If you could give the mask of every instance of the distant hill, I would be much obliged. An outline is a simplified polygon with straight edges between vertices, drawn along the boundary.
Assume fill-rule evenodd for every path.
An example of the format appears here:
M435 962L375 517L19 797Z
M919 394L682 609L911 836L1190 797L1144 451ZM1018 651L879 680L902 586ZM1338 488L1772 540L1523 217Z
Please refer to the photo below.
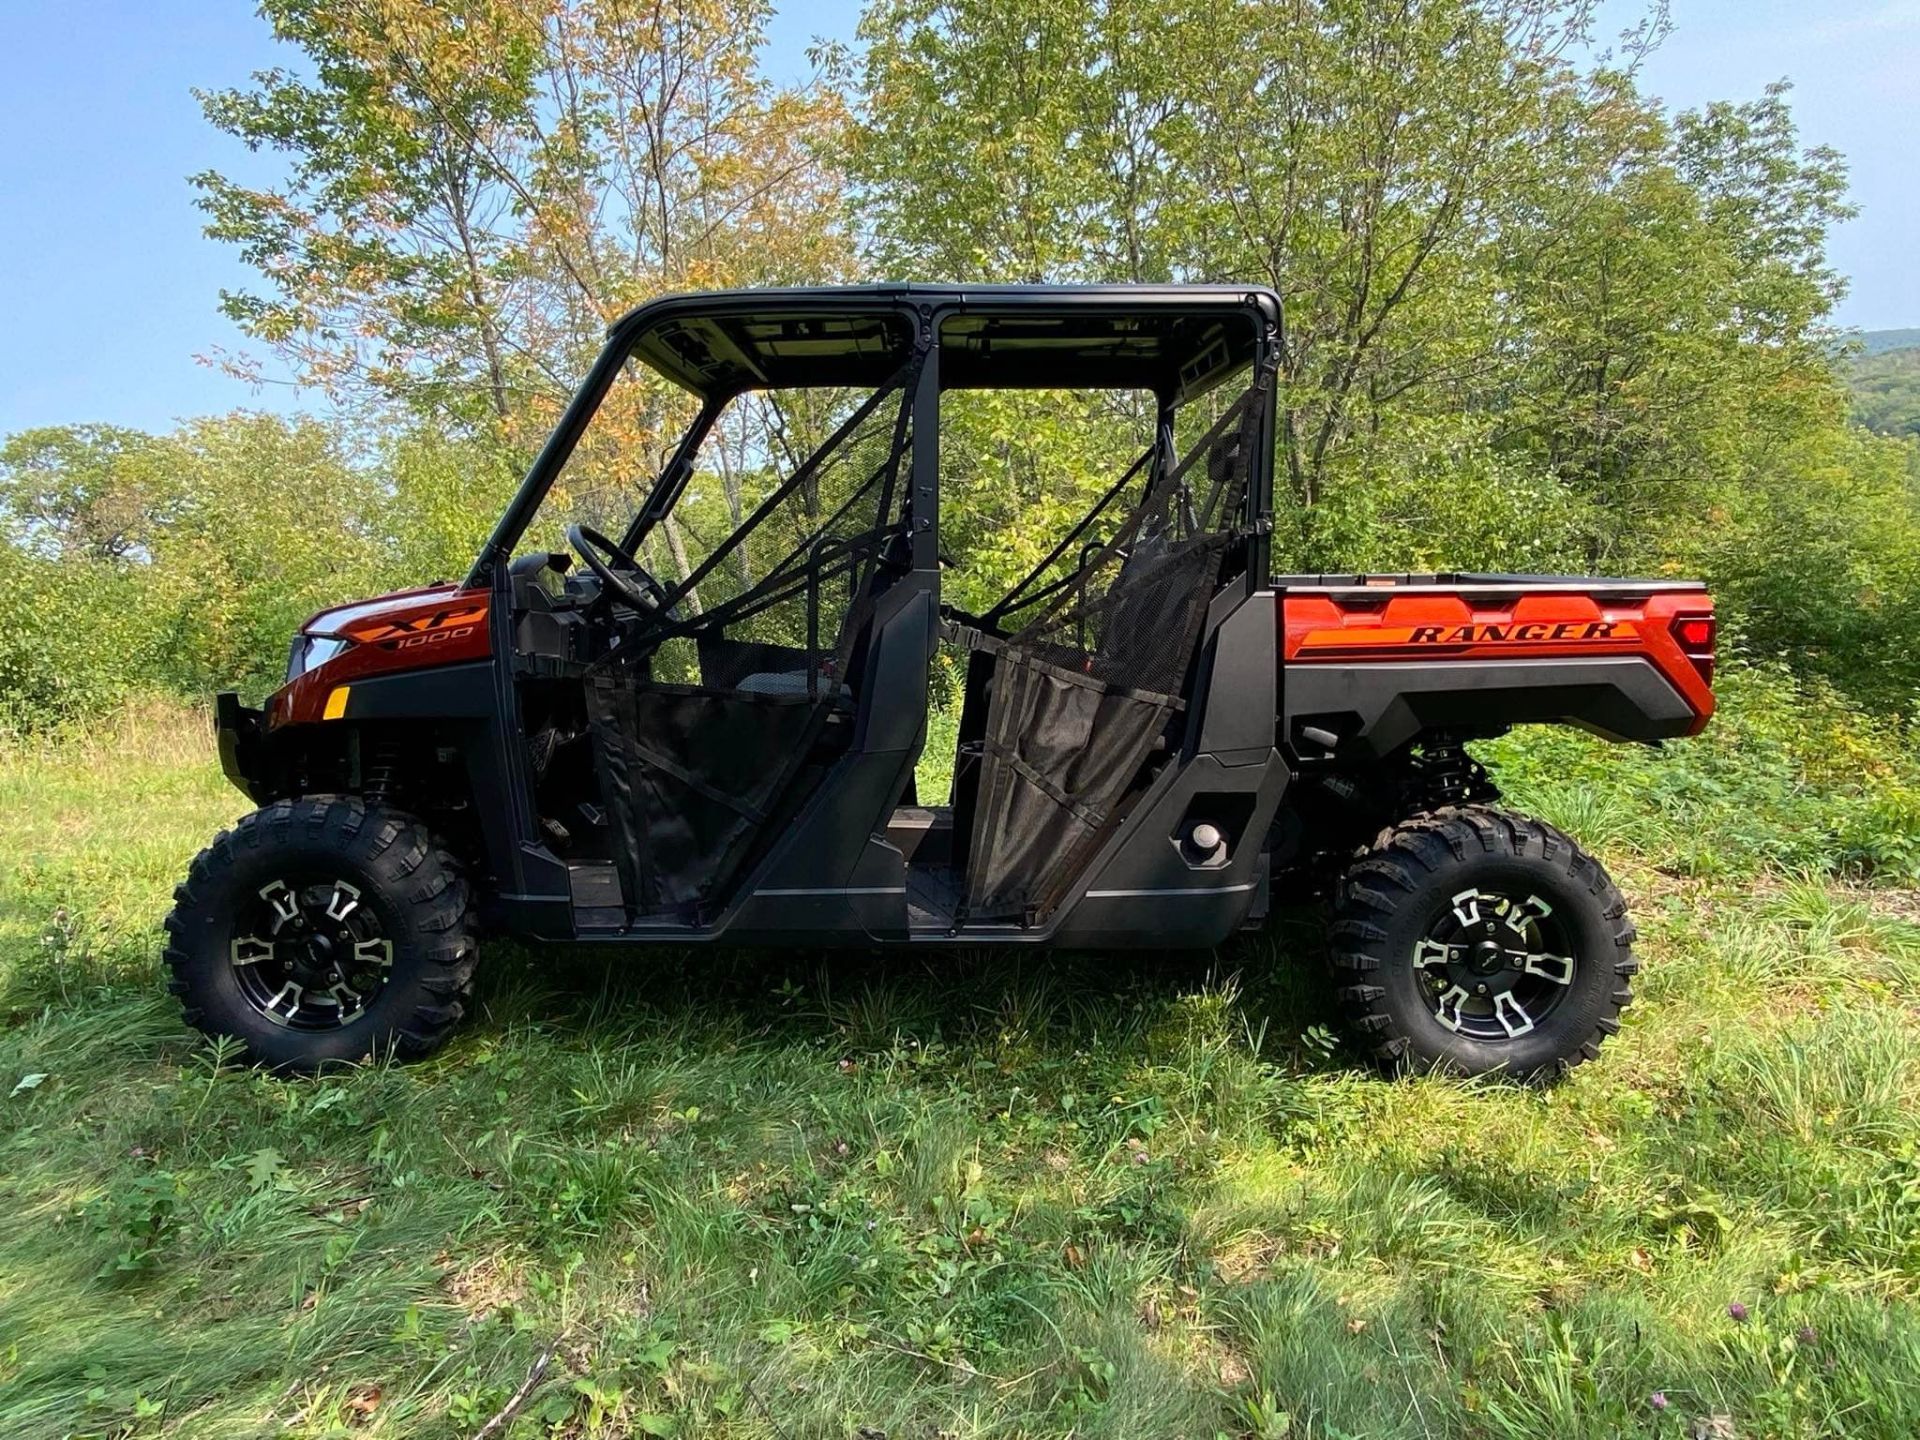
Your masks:
M1851 392L1855 418L1868 429L1881 434L1920 438L1920 328L1863 332L1863 353L1844 363L1844 375Z
M1893 351L1920 347L1920 328L1905 328L1867 331L1860 332L1864 356L1872 357Z

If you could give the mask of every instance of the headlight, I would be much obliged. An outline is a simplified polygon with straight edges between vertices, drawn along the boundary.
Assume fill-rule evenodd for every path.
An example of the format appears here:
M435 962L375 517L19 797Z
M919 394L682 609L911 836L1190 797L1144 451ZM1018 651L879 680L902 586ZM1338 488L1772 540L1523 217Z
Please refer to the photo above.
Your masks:
M352 641L342 637L323 635L297 634L292 643L286 680L291 681L325 663L351 647Z

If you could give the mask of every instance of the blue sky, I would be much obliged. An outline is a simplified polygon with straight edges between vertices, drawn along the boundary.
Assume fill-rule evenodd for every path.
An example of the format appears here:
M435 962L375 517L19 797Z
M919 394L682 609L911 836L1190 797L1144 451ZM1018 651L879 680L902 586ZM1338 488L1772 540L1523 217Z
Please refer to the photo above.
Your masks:
M189 90L235 84L279 59L264 23L240 0L0 0L0 294L9 342L0 351L0 434L35 425L97 420L162 430L181 417L242 407L289 409L318 403L278 385L256 390L195 359L242 340L216 309L220 289L245 287L249 276L230 249L203 238L186 176L207 168L264 180L274 165L206 127ZM1678 107L1755 96L1771 79L1790 78L1805 140L1835 145L1849 158L1860 216L1832 239L1831 257L1854 281L1840 319L1864 328L1920 325L1920 269L1913 252L1920 225L1920 0L1745 0L1671 0L1677 31L1647 66L1644 87ZM799 76L811 37L851 39L860 7L852 0L785 6L771 27L769 63L776 74ZM1618 29L1642 9L1640 0L1604 0L1602 29Z

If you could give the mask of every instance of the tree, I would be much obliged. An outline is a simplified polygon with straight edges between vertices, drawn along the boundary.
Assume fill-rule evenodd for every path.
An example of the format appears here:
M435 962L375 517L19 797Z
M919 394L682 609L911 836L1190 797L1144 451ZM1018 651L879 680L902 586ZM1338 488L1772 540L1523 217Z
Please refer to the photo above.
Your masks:
M0 524L13 544L29 552L56 559L121 561L145 550L172 508L173 488L162 468L152 465L152 438L141 432L106 424L34 428L11 435L0 448Z
M1692 532L1703 512L1740 508L1751 468L1811 435L1842 426L1841 396L1830 375L1828 315L1840 288L1822 258L1825 231L1844 215L1844 170L1830 150L1801 151L1780 90L1749 105L1718 105L1671 119L1644 113L1639 137L1585 202L1560 225L1555 247L1505 269L1504 291L1517 318L1515 360L1500 392L1481 402L1499 413L1502 445L1526 455L1589 500L1608 523L1592 532L1582 562L1590 566L1635 568L1694 553Z
M833 156L843 110L828 86L774 87L755 63L770 6L758 0L269 0L262 11L304 64L259 74L250 88L201 95L209 120L224 131L287 156L285 183L253 189L211 172L195 177L212 236L236 243L266 283L264 291L222 297L246 333L290 361L298 378L344 397L396 402L416 414L493 424L530 443L575 383L605 324L641 299L676 288L833 278L847 263Z
M855 159L864 202L876 212L877 254L890 269L988 278L1260 280L1281 291L1287 316L1279 344L1285 408L1285 472L1302 507L1318 503L1337 452L1383 404L1468 379L1495 357L1500 267L1514 254L1552 245L1561 216L1597 183L1628 138L1590 124L1596 111L1622 102L1628 85L1619 69L1577 70L1562 53L1585 36L1590 6L1521 0L1297 0L1267 5L1070 0L1020 7L989 0L882 0L868 13L862 140ZM1629 41L1629 59L1657 37L1652 24Z
M200 696L236 684L258 694L284 676L287 637L315 609L400 584L399 548L387 530L389 491L371 470L348 463L336 430L317 422L240 413L199 419L161 436L101 426L54 427L15 435L0 452L6 522L0 557L0 726L39 724L70 715L92 716L132 689L159 688Z

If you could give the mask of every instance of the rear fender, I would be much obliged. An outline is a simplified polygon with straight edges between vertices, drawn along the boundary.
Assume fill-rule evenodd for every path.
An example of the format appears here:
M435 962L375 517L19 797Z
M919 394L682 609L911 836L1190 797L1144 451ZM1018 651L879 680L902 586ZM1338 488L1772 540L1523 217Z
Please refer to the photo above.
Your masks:
M1699 733L1713 712L1710 657L1689 657L1673 627L1679 618L1712 616L1712 601L1697 585L1611 593L1602 585L1483 592L1370 590L1359 586L1286 594L1283 603L1281 739L1301 758L1375 758L1393 753L1425 733L1445 732L1457 738L1491 735L1524 723L1565 723L1617 740L1649 742Z

